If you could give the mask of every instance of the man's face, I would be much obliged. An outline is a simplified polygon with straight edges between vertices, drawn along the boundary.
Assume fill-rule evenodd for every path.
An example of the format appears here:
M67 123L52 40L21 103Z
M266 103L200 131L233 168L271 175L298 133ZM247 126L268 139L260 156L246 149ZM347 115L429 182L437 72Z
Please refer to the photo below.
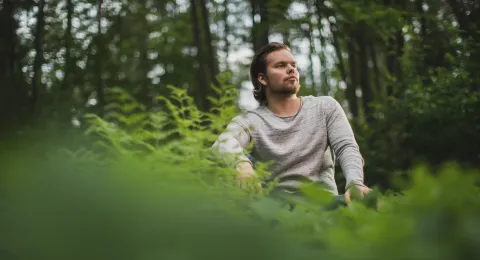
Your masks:
M300 87L299 81L300 77L297 67L296 62L292 54L287 50L282 49L282 50L275 51L267 55L266 62L266 75L260 74L258 79L262 84L267 85L267 92L274 94L292 95L297 93Z

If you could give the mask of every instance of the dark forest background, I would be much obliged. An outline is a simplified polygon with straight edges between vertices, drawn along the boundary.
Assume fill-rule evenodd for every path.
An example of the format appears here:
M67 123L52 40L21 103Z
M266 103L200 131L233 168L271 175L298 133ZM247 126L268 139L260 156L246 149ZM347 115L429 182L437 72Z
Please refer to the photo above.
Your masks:
M133 96L145 111L159 111L166 108L156 97L169 94L168 85L185 90L202 112L216 107L207 97L218 95L211 87L220 85L217 74L231 72L228 84L235 85L242 94L243 104L254 105L248 78L248 62L254 52L270 41L279 41L289 44L296 55L301 59L302 95L331 95L341 102L349 116L366 162L366 183L389 188L394 176L401 176L416 163L425 162L435 165L448 161L454 161L468 167L477 166L480 160L480 91L480 4L473 0L332 0L328 1L316 0L191 0L135 1L89 0L2 0L0 12L0 127L3 139L23 138L22 134L30 131L42 136L60 137L65 132L83 132L86 127L84 115L92 113L106 120L116 111L111 98L112 89L121 89Z
M477 0L138 0L0 0L0 259L170 259L174 260L197 259L247 259L426 260L470 259L480 253L480 62L480 4ZM241 111L255 106L248 77L248 65L253 53L271 40L289 44L298 60L301 77L301 95L327 95L335 97L347 112L364 157L366 184L375 190L363 199L357 197L346 207L326 210L332 201L332 197L310 185L304 189L305 200L295 200L295 210L263 194L236 188L235 169L217 157L210 147L232 117ZM339 192L343 192L344 182L340 167L337 172ZM255 169L261 178L269 176L262 163Z

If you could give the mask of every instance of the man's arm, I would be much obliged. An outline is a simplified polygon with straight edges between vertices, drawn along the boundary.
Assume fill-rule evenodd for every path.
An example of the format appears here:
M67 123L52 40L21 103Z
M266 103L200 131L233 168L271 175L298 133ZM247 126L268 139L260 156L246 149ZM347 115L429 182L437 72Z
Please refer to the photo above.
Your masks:
M253 168L252 163L246 155L245 157L244 150L250 142L251 138L248 128L243 125L240 121L239 117L232 120L227 126L225 131L221 134L219 136L216 141L211 148L217 149L221 154L232 156L233 162L235 167L240 174L253 174Z
M237 185L242 189L248 188L248 180L255 176L253 165L249 158L244 154L244 150L251 141L251 136L247 127L242 123L240 118L236 116L228 125L225 130L217 139L213 146L213 148L218 150L223 155L233 156L233 163L238 173L237 176ZM256 188L259 193L262 189L260 184L256 184Z
M335 99L331 98L326 106L326 120L329 142L338 158L346 180L346 191L353 185L364 186L364 175L363 171L364 161L362 157L352 129L345 113L340 104Z

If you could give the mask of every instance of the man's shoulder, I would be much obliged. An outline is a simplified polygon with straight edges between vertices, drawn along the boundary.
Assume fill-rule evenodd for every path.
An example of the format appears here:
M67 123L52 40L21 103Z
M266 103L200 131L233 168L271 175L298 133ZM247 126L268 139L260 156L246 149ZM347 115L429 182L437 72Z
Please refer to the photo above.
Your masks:
M262 114L262 108L260 107L256 107L258 108L249 109L245 109L243 110L238 114L232 118L232 121L239 124L244 125L248 125Z
M338 102L334 97L330 96L315 96L309 95L311 96L304 96L305 103L308 104L315 106L318 106L323 109L330 109L334 107Z
M267 114L265 106L259 105L256 107L242 110L242 112L234 118L242 119L240 120L253 120L256 118L262 117L266 114Z
M334 97L325 95L319 96L307 95L309 96L303 96L304 99L315 102L334 102L336 101Z
M256 127L260 126L266 120L268 121L271 116L271 115L268 111L265 106L260 105L257 107L248 109L244 109L232 119L232 122L242 126L244 128L253 129Z

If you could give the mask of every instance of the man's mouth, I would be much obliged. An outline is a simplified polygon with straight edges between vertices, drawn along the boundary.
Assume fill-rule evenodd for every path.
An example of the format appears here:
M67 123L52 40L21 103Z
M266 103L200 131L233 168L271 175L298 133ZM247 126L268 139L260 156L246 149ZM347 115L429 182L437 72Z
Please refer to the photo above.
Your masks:
M296 77L290 77L285 80L287 81L292 80L292 79L296 80Z

